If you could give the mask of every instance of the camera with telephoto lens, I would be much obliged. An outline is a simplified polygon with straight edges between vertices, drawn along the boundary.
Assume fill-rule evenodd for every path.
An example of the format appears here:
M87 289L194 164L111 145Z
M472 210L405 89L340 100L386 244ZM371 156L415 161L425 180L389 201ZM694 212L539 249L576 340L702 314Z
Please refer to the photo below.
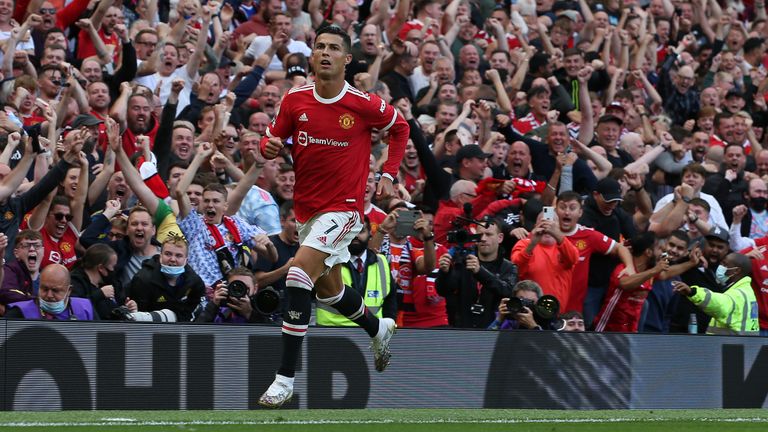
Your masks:
M252 299L252 304L255 310L262 315L269 316L279 311L280 305L280 295L278 291L270 286L259 289L255 296Z
M476 254L476 243L481 240L482 234L474 234L467 228L471 224L483 225L487 222L474 220L471 216L472 214L472 204L466 202L463 207L464 216L457 216L451 223L455 228L447 233L447 242L452 245L449 252L452 258L453 264L463 264L467 256Z
M549 295L544 295L535 302L530 299L514 297L510 298L506 303L509 315L514 315L524 311L525 306L531 310L537 323L541 325L551 322L559 313L560 304L556 297Z
M227 298L222 301L221 304L222 307L226 307L233 300L242 298L247 297L248 293L248 286L243 282L239 280L234 280L230 282L223 281L219 283L226 288L228 293Z

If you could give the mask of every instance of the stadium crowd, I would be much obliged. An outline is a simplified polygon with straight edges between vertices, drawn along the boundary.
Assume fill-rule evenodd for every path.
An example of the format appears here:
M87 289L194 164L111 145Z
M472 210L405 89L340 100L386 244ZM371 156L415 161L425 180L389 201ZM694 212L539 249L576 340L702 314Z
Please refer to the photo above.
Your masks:
M287 91L313 82L308 62L316 29L330 25L341 27L354 41L345 77L356 91L374 93L395 107L411 127L394 197L374 200L378 174L388 157L386 130L371 135L370 172L365 190L365 227L349 247L352 258L342 271L344 283L360 292L373 314L397 319L398 326L750 334L768 335L768 133L767 13L764 0L583 0L575 1L415 0L234 0L201 2L197 0L0 0L0 245L4 258L0 279L0 314L8 318L249 323L279 323L285 306L279 297L299 241L293 209L294 171L291 146L341 144L297 133L275 160L262 157L259 146ZM320 303L312 321L319 325L355 325ZM254 300L269 286L279 295L276 310ZM338 126L347 129L356 121L353 112L340 117ZM312 122L312 111L295 120Z

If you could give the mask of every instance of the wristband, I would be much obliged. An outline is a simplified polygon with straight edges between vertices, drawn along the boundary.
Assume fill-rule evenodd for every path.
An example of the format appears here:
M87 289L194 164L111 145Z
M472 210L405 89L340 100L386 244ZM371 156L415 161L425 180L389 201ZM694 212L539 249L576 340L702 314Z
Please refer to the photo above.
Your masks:
M425 236L423 241L425 242L434 240L434 234L432 234L428 236Z
M385 178L389 179L394 185L394 179L392 175L388 173L382 173L381 176L381 178Z
M634 188L630 188L631 191L632 189L632 191L637 193L638 192L642 191L643 190L642 186L640 187Z

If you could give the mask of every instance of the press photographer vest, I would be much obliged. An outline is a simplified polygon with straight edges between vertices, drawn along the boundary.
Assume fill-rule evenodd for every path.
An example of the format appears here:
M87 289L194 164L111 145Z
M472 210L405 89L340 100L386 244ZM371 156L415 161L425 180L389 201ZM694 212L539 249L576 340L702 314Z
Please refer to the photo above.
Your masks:
M213 248L222 276L225 276L233 268L242 266L251 269L251 263L250 248L243 243L238 229L234 219L224 215L222 222L227 230L232 235L234 247L238 249L238 258L236 262L225 242L218 228L215 224L206 224L206 227L213 238L215 242Z
M389 284L390 279L389 266L383 255L376 254L377 261L376 265L371 264L366 266L367 274L365 291L363 298L365 306L372 314L378 318L382 318L382 306L391 288ZM335 308L318 302L316 312L318 325L327 326L356 326L356 324L337 312ZM341 274L343 283L348 287L352 287L352 278L351 269L346 265L341 266Z

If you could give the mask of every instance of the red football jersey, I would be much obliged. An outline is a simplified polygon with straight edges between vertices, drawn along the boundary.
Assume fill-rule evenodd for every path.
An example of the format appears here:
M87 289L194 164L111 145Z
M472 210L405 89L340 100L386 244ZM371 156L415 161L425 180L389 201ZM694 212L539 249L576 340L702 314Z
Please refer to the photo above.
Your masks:
M305 222L317 214L334 211L356 211L363 215L364 195L369 169L372 129L389 130L389 144L388 159L383 168L384 173L396 177L404 152L409 133L409 125L397 111L374 94L363 93L345 82L341 93L332 99L325 99L316 93L314 83L291 89L283 98L277 114L261 143L262 154L268 137L292 138L292 152L296 180L294 190L294 209L297 221Z
M624 332L637 333L643 305L652 286L653 280L652 278L644 282L637 288L630 290L624 290L619 287L619 274L625 267L623 263L617 266L611 276L607 293L600 312L595 319L595 331Z
M40 230L43 239L44 251L43 258L41 262L40 269L44 269L47 265L55 263L63 265L71 270L77 261L75 246L78 240L78 235L71 223L68 223L66 230L61 238L57 240L48 234L45 228Z
M751 284L758 303L759 313L759 323L761 329L768 329L768 257L761 260L755 259L751 259L752 269L752 279ZM763 237L755 240L756 247L768 246L768 237ZM741 251L740 254L745 254L754 248L750 247Z
M590 258L593 253L608 254L613 250L616 245L614 240L591 228L580 225L579 224L573 234L567 236L578 250L579 254L579 259L574 269L570 295L568 303L563 310L564 312L574 310L582 312L584 301L587 293Z

